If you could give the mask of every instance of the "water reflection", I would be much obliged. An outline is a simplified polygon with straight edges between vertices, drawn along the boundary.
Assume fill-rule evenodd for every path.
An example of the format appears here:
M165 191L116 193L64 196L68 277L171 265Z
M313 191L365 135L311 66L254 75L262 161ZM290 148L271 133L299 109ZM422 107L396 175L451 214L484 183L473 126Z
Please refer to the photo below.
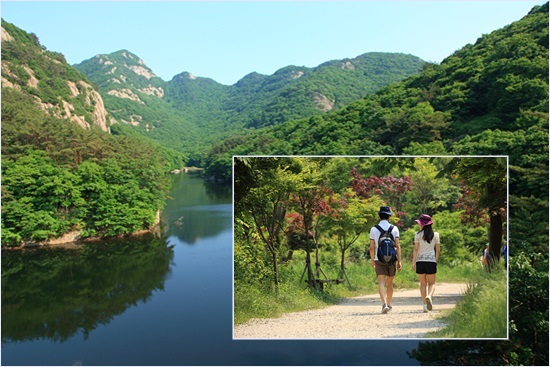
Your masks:
M51 250L22 253L11 252L2 258L2 365L162 365L166 366L201 365L418 365L417 361L409 358L406 351L417 347L418 341L304 340L256 341L232 340L232 254L231 195L212 189L202 179L188 175L177 175L164 218L177 218L182 215L200 216L205 222L179 228L167 227L168 239L137 240L95 244L76 251Z
M231 224L231 201L230 188L218 185L214 185L199 179L192 174L179 174L173 176L173 182L171 191L161 218L165 224L165 233L167 237L177 237L179 242L192 245L197 243L201 239L216 236L227 229Z
M107 324L117 315L121 314L129 307L148 300L155 290L162 290L166 279L170 272L170 265L173 258L173 250L167 246L166 241L151 234L130 239L102 242L85 245L80 249L42 249L20 252L2 253L2 344L17 341L22 341L46 338L57 341L63 341L80 332L86 338L92 330L103 324Z

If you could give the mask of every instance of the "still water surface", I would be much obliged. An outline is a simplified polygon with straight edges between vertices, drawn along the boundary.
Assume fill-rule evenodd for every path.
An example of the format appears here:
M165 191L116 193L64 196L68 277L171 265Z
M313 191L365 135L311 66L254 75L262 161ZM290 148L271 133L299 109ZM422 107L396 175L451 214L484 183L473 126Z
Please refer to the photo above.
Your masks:
M310 340L252 341L232 340L232 208L230 191L209 184L198 177L181 174L175 176L171 193L162 216L166 225L162 238L149 235L127 240L107 241L82 246L80 250L39 250L22 253L2 253L2 340L1 365L325 365L418 365L416 361L408 358L406 351L418 346L416 341L322 341Z

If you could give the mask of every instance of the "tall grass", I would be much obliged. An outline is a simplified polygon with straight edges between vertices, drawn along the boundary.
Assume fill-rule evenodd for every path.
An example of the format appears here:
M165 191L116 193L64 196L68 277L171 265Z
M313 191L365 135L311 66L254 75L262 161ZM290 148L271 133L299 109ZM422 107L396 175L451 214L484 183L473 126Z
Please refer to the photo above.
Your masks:
M455 338L507 338L508 323L507 322L507 292L506 271L500 266L496 266L494 270L490 273L480 269L475 280L470 281L463 300L443 319L447 324L445 328L429 334L428 337Z
M345 271L351 285L346 281L340 284L325 284L323 291L309 289L304 282L308 275L304 275L304 280L300 281L304 268L304 259L299 255L289 263L281 264L279 277L280 283L277 293L268 280L264 283L256 282L252 280L248 283L239 282L234 284L234 320L235 324L243 323L252 318L269 318L278 317L284 313L318 308L337 303L341 298L357 296L367 294L376 294L378 290L377 278L374 270L370 265L370 261L364 260L360 262L347 264ZM438 273L437 282L466 282L477 277L479 273L479 264L462 264L455 266L438 265ZM397 274L394 280L394 286L396 290L418 288L418 279L409 262L404 262L402 271ZM339 266L332 262L323 262L322 269L329 279L346 279L339 276Z

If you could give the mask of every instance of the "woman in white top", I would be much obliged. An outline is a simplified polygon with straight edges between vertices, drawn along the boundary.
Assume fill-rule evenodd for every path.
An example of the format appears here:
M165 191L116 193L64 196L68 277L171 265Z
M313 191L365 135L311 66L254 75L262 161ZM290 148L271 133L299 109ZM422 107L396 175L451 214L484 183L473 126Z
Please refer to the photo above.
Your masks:
M420 283L420 291L423 304L423 311L427 312L433 308L432 299L435 289L435 282L437 270L437 264L440 253L440 242L439 233L433 231L432 227L433 221L430 216L426 214L422 214L419 219L415 220L420 226L420 231L415 234L412 267L416 272Z

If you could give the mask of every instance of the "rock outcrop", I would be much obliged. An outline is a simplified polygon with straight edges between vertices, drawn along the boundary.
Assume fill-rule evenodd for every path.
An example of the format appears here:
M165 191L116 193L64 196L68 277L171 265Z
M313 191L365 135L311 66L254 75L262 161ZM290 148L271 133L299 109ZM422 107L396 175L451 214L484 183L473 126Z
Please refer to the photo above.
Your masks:
M11 88L21 93L30 94L40 108L47 113L53 116L66 119L84 128L89 128L94 125L109 133L111 123L102 98L96 89L87 81L84 75L78 80L76 70L67 71L73 67L55 58L56 54L48 52L37 45L32 45L21 43L12 47L25 48L30 54L34 54L36 62L31 65L22 60L2 59L2 88ZM3 26L1 30L2 48L8 43L14 43L19 42ZM44 71L57 70L58 75L49 75ZM49 96L47 100L42 99L43 94ZM52 92L57 94L56 98L51 97ZM70 73L70 80L65 76ZM42 69L36 71L33 67ZM31 89L36 91L31 94ZM43 89L49 91L43 93Z

